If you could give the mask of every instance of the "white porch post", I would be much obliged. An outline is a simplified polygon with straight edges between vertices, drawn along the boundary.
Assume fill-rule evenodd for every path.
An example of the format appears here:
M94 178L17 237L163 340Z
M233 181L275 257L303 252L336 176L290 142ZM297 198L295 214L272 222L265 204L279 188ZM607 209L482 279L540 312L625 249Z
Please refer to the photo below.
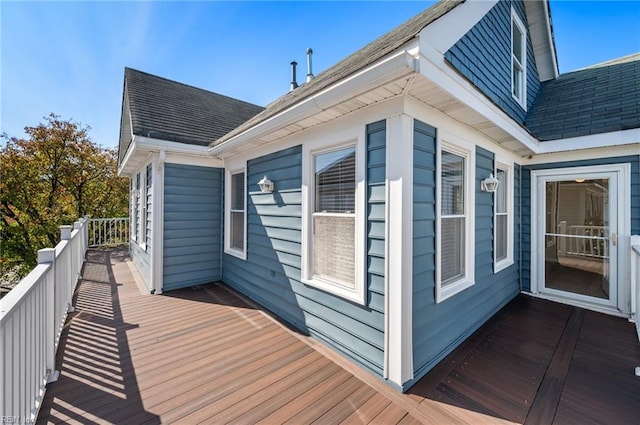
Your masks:
M162 150L154 160L152 187L152 200L153 204L152 217L152 233L153 241L151 251L151 274L152 288L155 294L161 294L163 289L163 239L164 193L164 166L166 155L166 151Z
M386 266L385 355L385 377L399 386L413 377L412 334L412 254L413 164L413 119L404 113L387 119L386 179L387 183L386 232Z

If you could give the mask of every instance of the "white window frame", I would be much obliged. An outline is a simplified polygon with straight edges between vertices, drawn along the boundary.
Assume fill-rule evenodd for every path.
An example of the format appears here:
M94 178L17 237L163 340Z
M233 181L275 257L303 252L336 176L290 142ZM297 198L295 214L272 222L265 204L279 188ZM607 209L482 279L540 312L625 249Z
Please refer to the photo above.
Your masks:
M246 261L247 245L247 177L246 162L243 167L230 170L226 170L225 175L225 233L224 237L225 249L225 253L239 258ZM232 180L232 176L240 173L244 173L244 203L243 238L243 250L231 246L231 226Z
M439 140L436 156L436 272L435 298L436 303L440 303L475 284L475 154L475 145L452 135L445 135ZM441 238L442 202L442 180L441 176L442 170L442 150L465 158L465 174L464 178L465 188L464 192L465 212L465 274L458 280L442 288L441 269L441 250L442 242Z
M510 44L510 79L511 93L514 100L526 111L527 109L527 37L527 33L525 25L515 11L513 7L511 7ZM513 49L513 29L514 23L522 34L521 48L522 54L522 63L515 57ZM514 76L514 60L521 69L520 78L520 88L519 93L514 93L513 74Z
M498 215L496 202L494 202L494 232L493 236L494 270L494 274L510 266L514 263L514 178L514 168L513 163L501 160L496 160L495 163L494 175L497 175L497 169L505 171L506 175L505 198L506 196L506 213L503 214L507 216L507 247L506 257L498 261L497 256L497 228L496 224Z
M365 175L366 157L365 142L366 130L364 126L357 139L339 143L334 143L318 140L303 144L302 185L302 262L301 279L304 284L344 298L362 305L366 304L365 259L365 231L366 209L365 205L366 187ZM348 288L343 285L328 279L324 279L313 275L313 216L315 208L315 155L347 148L352 146L356 147L356 181L354 254L355 258L355 276L354 289Z
M153 163L148 163L144 168L144 181L142 185L144 188L143 208L144 216L141 221L142 226L141 231L141 235L142 241L141 245L147 253L149 248L147 241L148 236L153 237L153 234L148 234L152 231L153 221L153 217L148 217L148 209L147 205L149 193L150 190L151 196L152 212L154 203L153 194L153 186L154 182L153 167ZM151 220L151 227L148 232L147 225L147 219ZM147 186L148 184L149 175L151 175L151 186Z
M136 188L136 182L137 174L135 174L131 177L130 194L131 207L130 212L130 242L136 242L137 232L136 220L138 211L137 200L138 195L139 197L139 189Z

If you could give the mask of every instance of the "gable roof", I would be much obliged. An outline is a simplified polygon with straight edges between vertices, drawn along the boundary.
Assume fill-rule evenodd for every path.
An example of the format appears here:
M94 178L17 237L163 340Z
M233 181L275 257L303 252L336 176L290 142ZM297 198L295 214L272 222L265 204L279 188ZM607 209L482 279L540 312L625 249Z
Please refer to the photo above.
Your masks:
M205 90L125 67L123 103L120 140L119 161L122 160L131 141L131 134L152 138L194 145L206 146L212 141L226 134L263 110L263 107Z
M314 79L287 93L267 106L265 110L229 133L212 142L210 146L216 146L258 124L274 116L299 102L348 77L379 60L392 52L418 35L422 29L466 0L442 0L375 40L330 68L317 75Z
M640 52L625 57L595 65L576 71L560 75L557 79L544 82L539 93L526 118L525 125L538 140L544 141L617 131L640 128Z

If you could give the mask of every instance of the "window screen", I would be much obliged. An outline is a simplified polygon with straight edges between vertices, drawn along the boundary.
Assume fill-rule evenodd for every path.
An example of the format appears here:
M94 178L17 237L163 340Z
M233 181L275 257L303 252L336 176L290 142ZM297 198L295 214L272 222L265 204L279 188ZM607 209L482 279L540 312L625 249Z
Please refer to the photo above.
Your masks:
M441 283L443 287L463 277L465 273L465 229L466 225L465 208L465 158L461 156L443 150L441 157L441 251L440 255L441 271Z
M313 215L313 275L328 280L355 290L355 222L356 158L355 146L343 149L314 155L315 191L315 211Z
M499 168L496 171L496 177L500 183L499 184L495 193L495 251L496 249L495 256L496 261L500 261L506 259L508 255L507 251L508 237L508 218L507 193L508 189L507 184L507 171Z
M230 211L230 247L235 249L244 250L244 222L245 212L244 208L245 200L245 174L243 172L231 175L231 198L230 202L231 206Z

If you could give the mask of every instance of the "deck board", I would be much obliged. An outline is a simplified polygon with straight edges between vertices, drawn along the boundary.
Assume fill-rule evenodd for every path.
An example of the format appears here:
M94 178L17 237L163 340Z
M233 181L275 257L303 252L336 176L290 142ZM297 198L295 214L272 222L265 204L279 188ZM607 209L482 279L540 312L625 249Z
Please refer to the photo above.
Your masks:
M292 424L358 424L525 423L636 423L640 413L640 378L633 376L633 367L640 364L640 347L632 325L621 319L524 296L516 298L409 390L408 394L402 394L317 341L288 328L252 302L220 283L174 291L161 296L141 295L123 253L118 251L90 250L76 298L76 309L65 326L57 359L61 374L59 381L49 386L38 419L38 423L141 424L175 423Z

